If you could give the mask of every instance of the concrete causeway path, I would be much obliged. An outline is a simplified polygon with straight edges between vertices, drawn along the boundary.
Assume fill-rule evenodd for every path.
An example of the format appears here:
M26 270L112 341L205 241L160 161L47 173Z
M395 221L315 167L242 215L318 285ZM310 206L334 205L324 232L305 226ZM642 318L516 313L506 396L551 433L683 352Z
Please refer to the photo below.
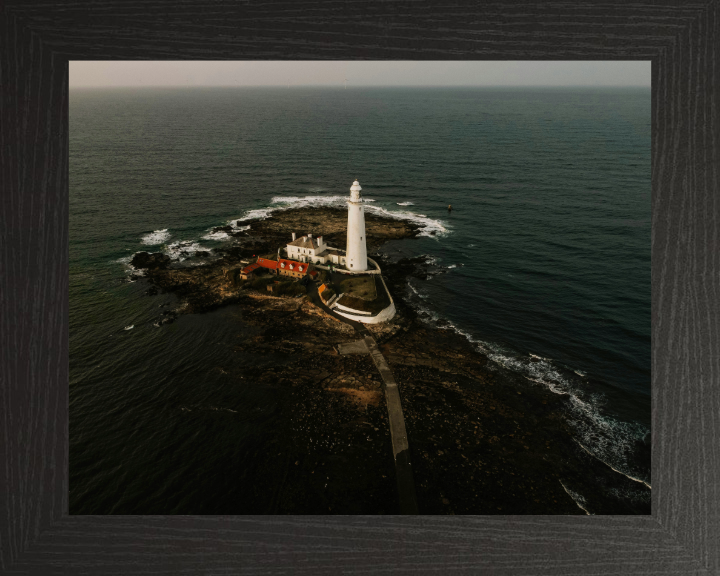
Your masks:
M345 346L348 353L363 353L360 343L364 341L365 346L382 378L384 385L393 453L395 463L400 509L400 514L419 514L418 510L413 476L409 451L409 446L400 397L398 388L391 371L375 340L367 329L362 323L348 319L337 314L323 303L313 282L309 282L306 286L307 293L313 303L335 318L351 326L362 336L364 340Z
M397 385L390 369L376 342L372 336L366 335L364 339L371 357L383 379L393 451L395 463L401 514L418 514L414 482L409 451L409 446L400 397Z

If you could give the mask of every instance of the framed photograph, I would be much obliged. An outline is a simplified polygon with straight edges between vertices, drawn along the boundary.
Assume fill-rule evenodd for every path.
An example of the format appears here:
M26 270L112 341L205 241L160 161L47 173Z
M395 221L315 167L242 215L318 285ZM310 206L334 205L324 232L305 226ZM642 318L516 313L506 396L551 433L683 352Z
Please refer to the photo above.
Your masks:
M257 6L216 7L198 20L185 5L168 20L108 5L84 9L3 8L3 174L7 255L3 305L4 513L1 564L10 573L126 573L141 563L151 572L337 573L388 570L571 574L593 565L603 573L710 574L717 568L717 495L713 492L717 447L713 299L717 131L715 77L717 5L616 7L608 16L606 6L446 8L444 33L414 10L347 7L316 16L280 6L271 18ZM341 43L332 30L367 38L358 48Z

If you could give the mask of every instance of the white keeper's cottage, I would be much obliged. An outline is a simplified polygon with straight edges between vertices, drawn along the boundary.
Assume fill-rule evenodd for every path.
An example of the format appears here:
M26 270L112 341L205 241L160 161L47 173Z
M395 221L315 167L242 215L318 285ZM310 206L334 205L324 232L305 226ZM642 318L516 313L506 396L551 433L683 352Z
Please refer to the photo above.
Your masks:
M288 243L286 247L288 258L296 260L300 262L317 263L321 264L332 263L336 265L345 265L347 256L336 248L330 246L325 243L322 236L314 238L311 233L296 239L296 233L292 233L292 242Z

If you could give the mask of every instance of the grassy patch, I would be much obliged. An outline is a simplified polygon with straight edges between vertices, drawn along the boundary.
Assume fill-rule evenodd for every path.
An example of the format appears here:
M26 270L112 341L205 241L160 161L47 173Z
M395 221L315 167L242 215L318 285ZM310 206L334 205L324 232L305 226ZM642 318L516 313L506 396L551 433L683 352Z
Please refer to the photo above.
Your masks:
M374 275L366 275L364 276L349 276L342 280L339 287L340 293L344 293L350 297L362 299L370 301L375 300L377 296L377 292L375 286Z
M389 297L383 286L382 281L379 275L373 275L366 277L371 279L375 288L377 296L374 300L367 300L363 298L358 298L347 294L347 291L338 302L340 304L349 308L374 314L378 313L387 307L390 303Z

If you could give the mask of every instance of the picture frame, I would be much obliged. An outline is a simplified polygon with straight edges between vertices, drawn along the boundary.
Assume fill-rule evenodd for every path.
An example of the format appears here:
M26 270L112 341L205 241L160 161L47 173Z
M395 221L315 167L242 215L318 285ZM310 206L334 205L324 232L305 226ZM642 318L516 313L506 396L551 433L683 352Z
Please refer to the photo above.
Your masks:
M720 571L720 404L717 303L720 168L719 115L720 9L718 0L699 2L480 4L297 2L293 3L209 2L127 4L108 0L92 4L38 5L12 0L0 6L1 173L3 273L0 288L0 433L0 572L11 574L241 573L264 574L412 573L573 574L712 574ZM627 517L471 516L319 517L235 516L68 516L68 214L68 62L72 60L294 59L499 60L648 60L652 61L652 488L652 516Z

